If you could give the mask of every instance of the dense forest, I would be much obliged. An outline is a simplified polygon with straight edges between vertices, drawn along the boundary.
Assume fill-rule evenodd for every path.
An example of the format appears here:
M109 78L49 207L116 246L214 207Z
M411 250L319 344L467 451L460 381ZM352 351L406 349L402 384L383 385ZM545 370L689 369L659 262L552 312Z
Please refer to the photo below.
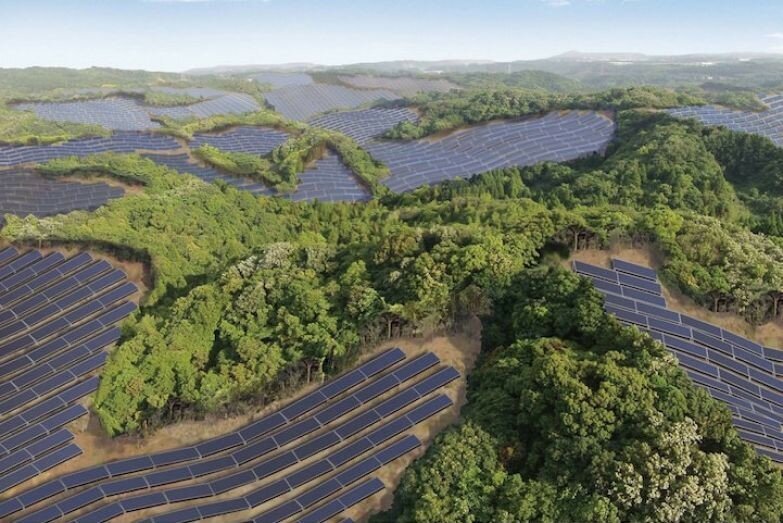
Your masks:
M329 147L373 189L376 198L365 204L294 203L281 199L254 196L219 182L210 185L131 153L53 160L37 169L48 177L109 177L140 188L96 210L46 218L7 216L0 238L37 245L76 244L148 264L152 285L106 365L93 407L108 435L145 434L183 418L230 411L291 392L284 387L321 380L350 366L367 347L397 336L449 331L470 317L483 320L482 356L468 383L468 401L460 423L444 432L406 472L390 510L373 517L376 522L661 521L779 521L783 513L783 475L738 438L727 409L694 386L661 345L606 315L592 286L560 266L571 252L621 243L648 247L662 256L662 280L708 309L734 312L756 325L778 318L783 279L783 153L768 140L674 119L656 109L707 101L699 94L655 88L616 89L598 93L546 93L512 85L482 90L486 77L475 75L468 90L417 98L423 120L393 129L395 138L414 138L472 123L569 108L609 110L616 116L619 132L606 154L572 162L497 170L401 194L388 194L377 186L387 171L353 141L337 133L318 132L264 110L251 115L165 123L162 131L182 138L235 125L273 125L294 135L265 159L203 148L198 152L205 161L229 171L261 178L284 192L296 184L297 175L319 151ZM35 130L25 124L6 131L18 137ZM97 71L102 82L115 82L113 73Z

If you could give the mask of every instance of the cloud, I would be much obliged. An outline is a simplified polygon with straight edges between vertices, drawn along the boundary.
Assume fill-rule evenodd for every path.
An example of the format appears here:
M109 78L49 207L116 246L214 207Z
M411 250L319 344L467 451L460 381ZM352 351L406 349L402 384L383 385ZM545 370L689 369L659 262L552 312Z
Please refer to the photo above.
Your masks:
M772 33L765 35L767 38L778 39L783 39L783 32L775 32L773 33Z
M552 7L563 7L571 5L571 1L569 0L542 0L543 2Z

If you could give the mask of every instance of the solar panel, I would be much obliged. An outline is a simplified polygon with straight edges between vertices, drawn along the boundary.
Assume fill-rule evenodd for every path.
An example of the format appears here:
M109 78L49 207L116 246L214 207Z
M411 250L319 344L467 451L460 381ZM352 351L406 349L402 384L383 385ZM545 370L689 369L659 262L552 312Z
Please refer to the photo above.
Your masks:
M317 421L322 425L346 415L347 413L361 405L361 403L353 396L349 396L328 407L318 414L316 416Z
M294 451L299 460L303 460L341 441L340 437L334 432L329 432L324 434L305 443Z
M643 266L617 258L612 258L612 268L617 271L643 278L653 282L657 282L657 275L656 271L648 267Z
M400 348L394 348L388 350L382 354L363 364L358 368L365 376L370 377L381 372L392 365L397 363L405 359L405 354Z
M274 439L278 446L282 446L309 433L320 428L319 423L313 418L307 418L288 427L275 434Z
M321 460L309 465L290 475L286 478L291 488L296 488L333 470L333 467L325 460Z
M355 398L364 403L374 398L379 396L397 386L399 382L393 374L387 374L369 385L358 391L354 395Z
M413 426L412 422L407 419L407 417L402 417L394 420L371 432L367 437L375 446L386 440L404 431Z
M200 444L195 447L198 453L203 457L209 456L243 444L244 442L239 433L232 433L222 436Z
M411 378L438 364L439 363L439 359L434 353L428 352L419 357L403 365L393 373L400 382L402 382Z
M460 377L459 371L451 367L447 367L440 370L422 381L413 388L422 397L432 391L443 386Z
M313 409L327 401L327 397L319 391L316 391L289 405L280 411L283 416L290 420L295 418Z
M384 484L376 478L372 478L359 485L350 489L336 500L326 504L300 519L299 523L322 523L339 514L340 512L381 491L385 488Z
M115 480L107 483L101 483L100 488L106 497L110 496L128 493L148 487L145 479L141 476L127 478Z

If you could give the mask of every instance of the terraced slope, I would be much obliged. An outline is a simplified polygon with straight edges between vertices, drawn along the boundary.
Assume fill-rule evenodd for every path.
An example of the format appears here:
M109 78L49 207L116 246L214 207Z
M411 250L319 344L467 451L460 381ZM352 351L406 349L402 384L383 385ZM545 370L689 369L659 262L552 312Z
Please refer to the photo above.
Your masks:
M7 492L12 488L81 454L82 450L72 441L74 436L65 426L88 412L79 400L96 390L99 378L96 374L108 357L105 348L119 339L120 333L116 325L137 308L129 299L138 292L136 286L128 281L124 273L102 260L96 260L84 252L69 258L58 252L45 254L35 250L22 252L10 246L0 252L0 492Z
M116 461L62 476L0 502L0 517L38 523L61 520L103 522L144 510L148 522L188 522L231 513L258 522L278 522L286 520L325 522L358 502L385 489L375 475L378 470L422 444L416 436L403 433L453 405L451 399L437 390L460 376L452 367L440 365L437 357L430 352L406 361L403 351L392 348L329 383L237 431L193 446Z
M287 118L293 120L306 121L318 114L330 111L353 109L363 105L383 100L393 100L401 98L389 90L359 90L337 85L323 84L312 84L286 87L268 93L265 98L268 104L275 110Z
M271 85L275 89L286 87L301 85L309 85L315 82L309 74L303 73L266 72L253 74L249 77L258 82Z
M715 126L722 126L734 131L749 133L767 137L777 145L783 147L783 95L772 95L761 98L761 101L769 107L766 111L758 112L733 110L728 108L710 105L677 108L666 111L673 116L684 118L693 118L706 125Z
M132 132L119 131L107 138L96 137L90 138L81 138L54 145L16 146L0 146L0 167L12 166L29 163L42 163L57 158L72 156L80 157L103 152L130 153L140 151L159 151L180 149L180 145L173 138L166 136Z
M405 97L412 96L419 93L426 92L447 92L453 89L457 89L460 87L446 79L436 79L405 77L395 77L364 75L344 76L339 77L340 81L352 87L363 89L387 89Z
M384 108L373 108L364 110L333 112L318 116L309 121L309 125L340 132L350 137L362 145L381 135L403 121L415 122L418 118L415 112L407 108L388 109Z
M382 182L393 191L402 192L456 178L469 176L494 169L512 166L525 166L545 161L562 162L602 152L614 136L615 125L612 120L599 113L570 111L562 113L550 113L545 116L517 121L502 121L473 127L453 133L441 139L425 139L413 141L371 141L364 146L373 157L389 166L392 175Z
M4 222L3 214L46 216L66 213L76 210L94 210L105 204L110 199L123 197L124 189L101 183L85 183L67 182L45 177L27 171L0 171L0 227Z
M187 88L183 89L159 87L153 90L175 95L185 94L202 100L189 105L170 107L156 107L145 105L137 99L122 97L111 97L93 100L60 102L39 102L18 104L14 107L19 110L33 111L41 118L46 120L99 125L111 130L126 131L144 131L161 126L151 118L155 116L167 116L174 119L203 118L220 114L238 114L256 111L261 107L251 95L206 88Z
M734 424L741 438L756 448L759 453L783 464L783 350L766 347L722 328L667 308L656 273L650 268L615 259L612 270L574 261L574 271L592 280L596 288L605 298L605 309L627 325L632 325L648 333L667 347L677 358L685 371L695 383L705 388L713 397L722 402L731 410Z

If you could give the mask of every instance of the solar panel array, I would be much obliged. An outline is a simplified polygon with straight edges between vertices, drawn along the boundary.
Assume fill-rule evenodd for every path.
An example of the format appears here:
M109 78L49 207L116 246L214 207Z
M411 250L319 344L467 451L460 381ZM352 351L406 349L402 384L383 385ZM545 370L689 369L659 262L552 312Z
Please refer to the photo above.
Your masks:
M52 121L99 125L112 130L135 131L143 131L159 127L158 123L152 121L148 112L136 100L128 98L107 98L105 99L65 102L54 102L26 103L15 105L16 109L34 112L41 119Z
M156 87L151 90L177 95L188 95L201 100L189 105L163 107L146 105L141 100L125 97L109 97L100 99L62 102L37 102L17 104L13 107L19 110L33 111L39 118L52 121L99 125L111 130L126 131L143 131L161 127L152 118L156 116L166 116L176 119L203 118L221 114L238 114L257 111L261 105L250 95L207 88L182 88Z
M208 133L194 135L189 145L193 150L203 145L210 145L227 152L241 152L259 155L265 155L286 141L289 137L288 133L268 127L239 126L220 134Z
M760 112L733 110L728 108L711 105L685 107L670 109L666 112L674 116L684 118L693 118L706 125L715 126L723 126L731 130L760 135L768 138L779 146L783 146L783 95L771 95L761 98L761 101L768 106L767 110Z
M444 79L435 79L404 77L393 77L364 75L344 76L338 77L341 82L353 87L363 89L386 89L404 96L412 96L419 93L426 92L448 92L451 90L460 88L456 84Z
M270 84L275 89L286 87L302 85L308 85L314 83L313 79L309 74L303 73L266 72L253 74L250 78L260 83Z
M350 137L360 144L365 144L372 139L381 135L403 121L415 122L418 118L415 112L408 108L372 108L360 110L328 113L317 117L308 122L310 126L320 127L340 132Z
M239 189L248 191L256 195L273 195L274 191L262 183L251 179L225 174L211 167L207 167L196 163L190 160L187 155L183 154L175 155L145 154L144 156L162 165L164 165L180 173L194 175L207 183L211 183L220 180Z
M88 410L77 402L97 389L98 379L95 373L105 362L107 354L103 349L119 339L120 333L116 325L136 308L128 298L138 291L121 270L114 269L107 261L93 259L87 252L69 258L58 252L46 254L33 250L21 252L12 246L0 251L0 492L4 492L82 453L81 449L72 442L74 435L63 426L86 414Z
M574 271L592 280L597 290L603 294L605 299L604 308L624 324L634 325L665 345L678 359L681 366L696 384L704 388L716 399L726 404L731 411L733 422L741 438L755 447L760 454L783 464L783 350L766 347L720 327L667 308L654 270L615 258L612 270L580 262L574 262Z
M287 118L294 120L306 121L317 114L340 109L351 109L374 102L382 100L395 100L401 98L389 90L358 90L338 85L322 84L312 84L286 87L275 90L265 95L267 103L275 110Z
M292 518L305 522L324 522L384 488L373 475L378 469L421 446L415 435L403 433L453 405L451 400L438 390L460 376L454 368L442 365L432 352L408 360L400 349L390 349L312 392L234 432L191 446L121 460L60 476L0 502L0 518L14 517L15 521L42 523L67 518L71 521L99 523L144 509L157 509L146 521L155 523L196 521L222 515L241 512L257 522L278 522Z
M94 183L88 184L62 181L43 177L37 174L23 171L0 171L0 227L4 222L3 214L47 216L79 210L93 210L105 204L109 199L122 197L124 193L123 189L102 183Z
M150 115L159 116L165 116L176 119L204 118L216 115L227 114L238 114L254 112L260 109L259 103L250 95L238 93L225 93L223 95L201 101L190 105L171 107L155 107L145 106Z
M323 201L367 201L371 199L371 194L367 187L363 185L353 172L343 164L338 155L328 152L312 166L299 175L300 182L295 192L288 197L295 201L310 201L316 199Z
M100 137L80 138L53 145L13 146L8 145L4 146L0 145L0 167L11 166L28 163L42 163L53 159L71 156L77 156L81 157L104 152L130 153L142 150L158 151L179 149L179 145L176 140L168 136L150 134L134 132L119 131L106 138Z
M389 166L392 175L382 182L395 192L404 192L423 185L429 185L460 177L464 177L494 169L512 166L524 166L546 161L567 161L603 151L614 135L615 125L612 120L596 112L569 111L562 113L551 113L538 118L492 123L456 132L438 140L394 141L381 141L369 142L365 147L373 157Z

